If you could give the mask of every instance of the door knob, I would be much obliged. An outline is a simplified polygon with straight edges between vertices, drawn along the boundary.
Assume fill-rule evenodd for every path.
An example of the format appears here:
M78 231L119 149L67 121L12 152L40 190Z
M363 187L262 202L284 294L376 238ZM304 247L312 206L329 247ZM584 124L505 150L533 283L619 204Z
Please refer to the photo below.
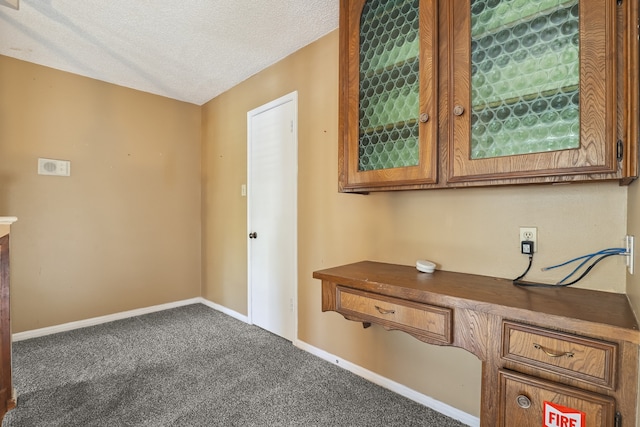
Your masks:
M464 112L464 107L460 105L456 105L453 110L454 115L459 116L461 116Z
M254 239L257 238L257 232L251 232L250 234L249 232L249 237L250 239Z

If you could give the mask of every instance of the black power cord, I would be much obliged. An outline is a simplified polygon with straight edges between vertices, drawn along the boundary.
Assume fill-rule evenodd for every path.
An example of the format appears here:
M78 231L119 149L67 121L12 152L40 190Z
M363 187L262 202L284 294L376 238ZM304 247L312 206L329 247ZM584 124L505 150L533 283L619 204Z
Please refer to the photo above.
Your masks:
M529 262L528 266L524 272L519 276L517 278L513 279L513 283L517 285L523 277L525 277L531 268L533 259L533 254L530 254L529 257Z

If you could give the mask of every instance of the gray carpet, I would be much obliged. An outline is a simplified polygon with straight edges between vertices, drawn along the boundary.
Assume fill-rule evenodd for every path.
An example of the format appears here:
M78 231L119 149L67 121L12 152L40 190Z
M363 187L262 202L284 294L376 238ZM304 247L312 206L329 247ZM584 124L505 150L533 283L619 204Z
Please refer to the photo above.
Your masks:
M422 426L455 427L463 425L423 406L378 386L293 346L290 342L202 305L197 304L100 325L14 343L13 376L18 395L18 407L7 414L1 427L170 426Z

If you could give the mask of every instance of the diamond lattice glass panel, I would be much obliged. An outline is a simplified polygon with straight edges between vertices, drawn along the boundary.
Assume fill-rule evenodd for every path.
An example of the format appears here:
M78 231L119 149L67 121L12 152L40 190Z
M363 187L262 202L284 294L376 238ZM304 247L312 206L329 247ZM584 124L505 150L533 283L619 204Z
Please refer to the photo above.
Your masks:
M471 107L471 158L476 159L579 148L579 33L578 0L471 0Z
M418 127L419 103L419 60L419 0L404 0L398 1L370 0L365 3L361 17L360 35L359 134L359 170L364 171L418 165L419 161Z

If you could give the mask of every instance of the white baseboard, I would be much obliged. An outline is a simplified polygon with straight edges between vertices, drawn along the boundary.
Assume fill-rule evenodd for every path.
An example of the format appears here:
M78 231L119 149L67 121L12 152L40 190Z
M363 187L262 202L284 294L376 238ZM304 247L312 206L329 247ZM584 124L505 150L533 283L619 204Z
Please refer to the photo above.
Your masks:
M87 319L23 332L12 334L12 341L16 342L19 341L82 328L142 315L188 305L200 303L249 324L248 317L239 313L200 297L190 299L122 312Z
M241 314L226 307L217 304L203 298L199 298L199 302L211 308L221 312L248 324L249 322L248 316Z
M87 319L38 329L12 334L12 339L14 342L48 335L72 330L96 325L146 314L198 303L205 303L203 298L197 297L195 298L169 303L117 313Z
M367 380L432 409L449 417L457 420L471 427L480 427L480 419L432 398L382 376L313 346L297 339L293 344L299 348L347 370Z
M391 380L304 342L299 340L294 340L293 345L318 357L343 368L365 379L452 418L472 427L479 427L480 423L479 418L473 416ZM188 305L200 303L249 324L248 317L237 312L200 297L195 298L133 310L53 326L12 334L12 341L19 341L77 329L109 322Z

